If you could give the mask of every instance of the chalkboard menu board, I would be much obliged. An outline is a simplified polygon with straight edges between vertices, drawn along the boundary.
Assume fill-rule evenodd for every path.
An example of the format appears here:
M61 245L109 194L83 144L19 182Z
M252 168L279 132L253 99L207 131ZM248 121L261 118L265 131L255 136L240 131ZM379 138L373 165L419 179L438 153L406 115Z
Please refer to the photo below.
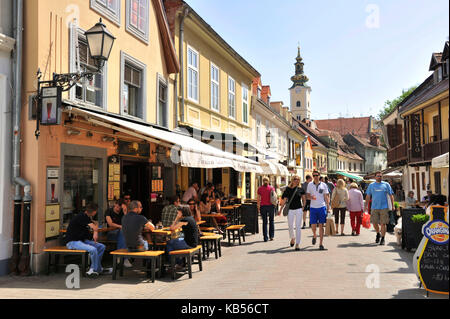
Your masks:
M417 271L424 288L428 291L436 293L449 294L449 226L446 213L447 208L440 206L431 206L431 220L425 224L422 229L424 236L418 250L420 255L416 257L417 259Z

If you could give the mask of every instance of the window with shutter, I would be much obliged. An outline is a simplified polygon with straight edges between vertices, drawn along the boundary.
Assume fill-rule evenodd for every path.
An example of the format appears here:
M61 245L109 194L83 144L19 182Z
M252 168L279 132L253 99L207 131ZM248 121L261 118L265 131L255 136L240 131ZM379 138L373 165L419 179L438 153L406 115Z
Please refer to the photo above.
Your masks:
M135 117L145 119L146 113L145 107L146 99L146 65L122 51L121 52L121 90L122 94L121 101L121 107L122 113Z
M82 101L94 106L103 107L106 105L106 93L104 88L106 88L107 69L105 64L101 74L94 74L91 80L84 78L77 83L74 89L75 93L74 95L75 99ZM70 32L77 33L71 37L75 43L71 43L74 47L74 52L78 52L78 54L73 54L71 58L76 60L76 56L79 56L79 71L84 72L95 72L97 69L93 60L90 55L86 39L84 35L84 31L76 27ZM71 65L78 65L75 60Z

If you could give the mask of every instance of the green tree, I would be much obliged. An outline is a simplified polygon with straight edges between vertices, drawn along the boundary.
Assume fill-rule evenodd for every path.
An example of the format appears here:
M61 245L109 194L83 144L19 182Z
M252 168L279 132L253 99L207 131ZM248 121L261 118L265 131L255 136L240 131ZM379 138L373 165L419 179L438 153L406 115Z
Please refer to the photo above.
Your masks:
M402 90L402 94L398 97L391 101L387 100L384 105L384 108L379 112L378 116L378 120L380 121L387 115L393 111L397 106L397 105L410 95L417 87L417 85L415 85L406 90Z

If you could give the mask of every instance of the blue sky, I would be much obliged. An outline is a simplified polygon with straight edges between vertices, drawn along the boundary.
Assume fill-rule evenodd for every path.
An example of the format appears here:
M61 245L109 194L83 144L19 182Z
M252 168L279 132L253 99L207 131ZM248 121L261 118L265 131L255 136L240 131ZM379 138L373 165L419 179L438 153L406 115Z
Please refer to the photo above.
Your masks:
M383 107L385 101L394 99L401 94L402 90L421 83L430 73L428 69L432 52L441 52L449 33L449 0L389 0L377 1L349 0L317 1L295 0L186 0L189 5L246 60L262 75L262 84L271 86L272 101L283 101L285 105L290 105L288 88L292 85L290 78L294 73L294 66L298 43L300 43L305 73L309 78L308 85L312 87L311 97L312 119L376 115Z

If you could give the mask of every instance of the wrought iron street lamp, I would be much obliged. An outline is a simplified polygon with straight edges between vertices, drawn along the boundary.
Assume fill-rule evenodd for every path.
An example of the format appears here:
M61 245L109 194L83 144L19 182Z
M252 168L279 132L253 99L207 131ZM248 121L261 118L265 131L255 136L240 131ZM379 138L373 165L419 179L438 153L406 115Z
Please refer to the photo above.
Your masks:
M270 148L272 142L272 138L270 130L268 130L266 134L266 138L267 148Z
M37 98L38 102L37 115L37 125L35 133L36 138L40 136L39 124L46 125L54 125L59 124L59 110L61 106L61 92L69 90L81 80L84 78L91 82L95 74L99 74L110 55L115 38L107 29L100 18L99 22L85 33L90 57L94 62L97 70L93 72L79 72L61 74L53 73L53 79L46 81L40 81L42 74L38 70L38 91Z

